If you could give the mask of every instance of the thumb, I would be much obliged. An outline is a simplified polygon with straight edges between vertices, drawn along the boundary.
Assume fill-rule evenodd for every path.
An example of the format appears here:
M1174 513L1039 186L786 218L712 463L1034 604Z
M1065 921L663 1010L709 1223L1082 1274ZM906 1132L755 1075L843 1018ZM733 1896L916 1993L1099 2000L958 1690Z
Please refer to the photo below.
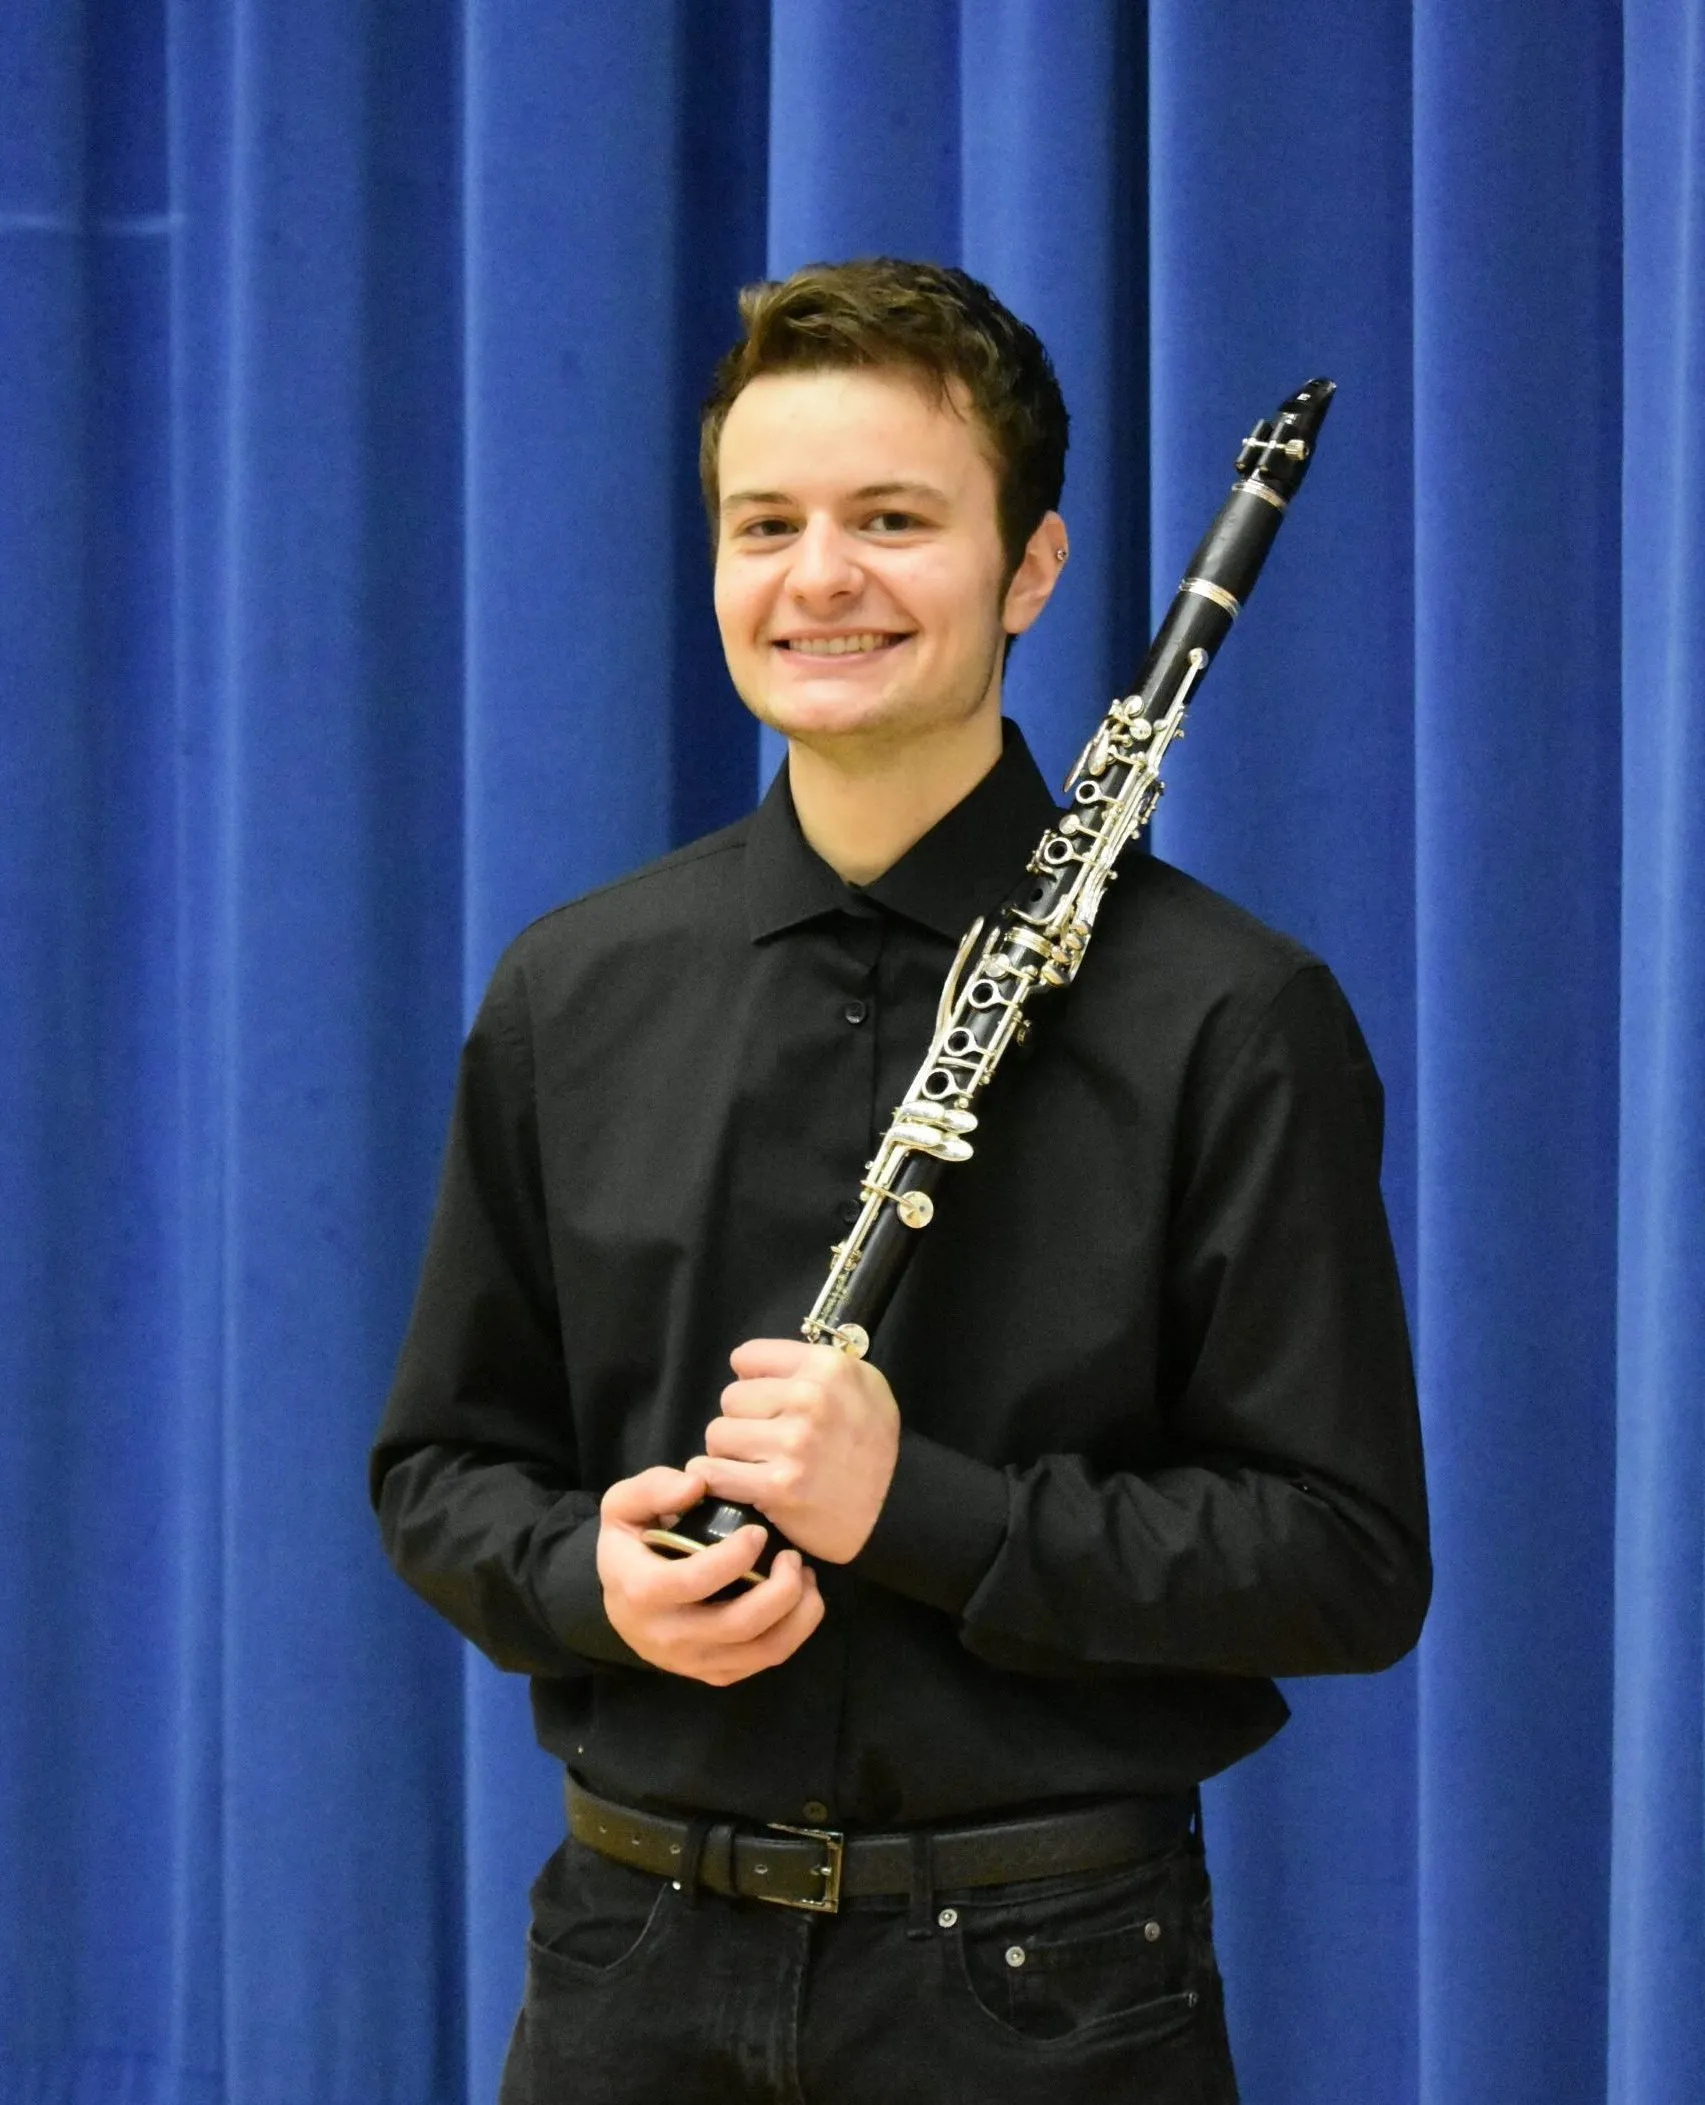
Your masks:
M690 1472L656 1465L631 1478L618 1480L607 1489L599 1506L604 1521L640 1528L651 1524L666 1514L678 1514L699 1502L706 1490L704 1478Z

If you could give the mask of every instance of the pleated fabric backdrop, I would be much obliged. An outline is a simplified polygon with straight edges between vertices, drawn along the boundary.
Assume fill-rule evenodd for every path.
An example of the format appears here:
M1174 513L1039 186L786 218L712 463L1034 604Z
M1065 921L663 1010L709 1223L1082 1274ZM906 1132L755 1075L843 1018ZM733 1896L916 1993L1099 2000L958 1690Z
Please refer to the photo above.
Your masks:
M534 913L742 810L772 762L729 691L716 648L691 452L696 404L741 281L816 257L891 250L964 261L1042 330L1075 413L1067 503L1077 555L1049 617L1014 659L1013 708L1056 775L1136 655L1256 416L1315 371L1342 384L1317 470L1178 756L1157 845L1328 956L1361 1013L1390 1094L1388 1193L1417 1331L1436 1518L1438 1597L1418 1659L1375 1682L1297 1685L1293 1727L1209 1796L1233 2022L1249 2105L1677 2105L1705 2089L1705 600L1705 0L904 0L468 0L11 0L0 28L0 1501L0 2105L480 2105L519 1990L525 1883L558 1834L557 1776L531 1745L524 1692L463 1651L382 1565L361 1470L413 1283L461 1027L499 948Z

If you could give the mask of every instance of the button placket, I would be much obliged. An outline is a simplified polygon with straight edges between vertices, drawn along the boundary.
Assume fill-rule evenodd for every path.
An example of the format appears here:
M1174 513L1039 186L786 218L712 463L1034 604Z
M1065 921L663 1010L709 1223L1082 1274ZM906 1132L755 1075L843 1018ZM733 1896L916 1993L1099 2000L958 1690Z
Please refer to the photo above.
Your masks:
M853 1086L852 1102L868 1091L874 1099L877 1049L876 1004L872 995L854 993L843 978L836 997L838 1023L861 1033L862 1044L847 1046L847 1055L859 1079ZM855 1195L857 1176L856 1172L848 1195L836 1201L832 1209L833 1232L837 1237L856 1223L862 1209L862 1198ZM852 982L874 988L874 961L861 958L853 960Z

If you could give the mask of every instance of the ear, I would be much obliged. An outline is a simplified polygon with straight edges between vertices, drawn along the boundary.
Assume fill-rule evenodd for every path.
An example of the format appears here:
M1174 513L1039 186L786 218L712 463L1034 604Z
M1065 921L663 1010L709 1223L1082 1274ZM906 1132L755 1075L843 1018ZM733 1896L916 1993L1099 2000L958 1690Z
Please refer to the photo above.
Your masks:
M1002 612L1002 625L1009 635L1020 635L1035 622L1050 598L1063 570L1068 543L1065 523L1059 513L1050 510L1037 526L1007 589Z

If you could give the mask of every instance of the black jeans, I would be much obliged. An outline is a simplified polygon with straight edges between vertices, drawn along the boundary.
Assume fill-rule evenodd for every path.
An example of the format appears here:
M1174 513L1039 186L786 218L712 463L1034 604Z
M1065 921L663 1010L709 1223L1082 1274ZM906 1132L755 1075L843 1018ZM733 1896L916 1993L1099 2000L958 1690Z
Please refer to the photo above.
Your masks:
M851 1900L832 1918L701 1892L694 1903L667 1882L609 1861L570 1839L549 1860L534 1887L525 2003L506 2060L499 2105L959 2105L1237 2105L1211 1937L1211 1901L1198 1839L1120 1872L935 1893L926 1910L901 1897Z

